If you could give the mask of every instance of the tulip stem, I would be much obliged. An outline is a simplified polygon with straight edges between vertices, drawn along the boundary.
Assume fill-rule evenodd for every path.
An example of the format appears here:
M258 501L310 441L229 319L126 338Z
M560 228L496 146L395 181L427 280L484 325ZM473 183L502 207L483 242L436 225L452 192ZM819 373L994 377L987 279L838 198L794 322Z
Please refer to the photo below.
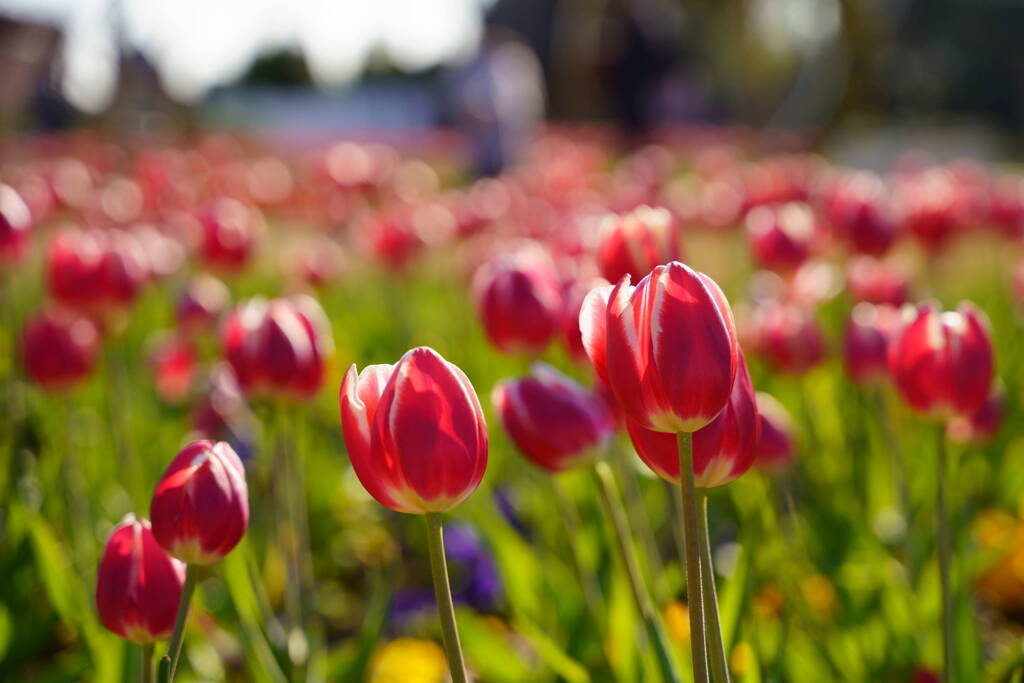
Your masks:
M590 618L596 627L604 622L606 609L598 582L593 572L589 572L585 568L577 539L580 538L579 527L579 514L570 496L557 476L552 476L550 480L553 488L555 501L561 514L573 564Z
M428 512L426 515L428 548L434 589L442 628L443 639L452 683L467 683L468 679L458 632L445 554L441 517L440 513Z
M680 462L680 486L678 490L682 508L684 533L684 550L687 579L688 609L690 624L692 657L695 683L708 683L707 652L700 559L697 504L692 459L692 433L680 432L677 439Z
M153 671L152 658L154 650L154 644L146 644L141 647L141 655L142 673L141 677L142 683L153 683Z
M172 683L175 674L182 647L184 632L192 596L196 583L196 576L198 569L197 565L187 564L186 569L186 574L175 622L167 653L160 661L158 683Z
M594 468L606 514L611 521L620 556L626 571L637 609L644 621L656 651L663 678L667 682L678 683L680 680L664 628L654 609L648 592L641 575L628 520L616 486L613 473L606 462L598 461Z
M712 557L710 546L710 536L708 522L708 499L707 490L703 488L698 491L699 502L697 506L701 568L703 605L708 633L709 656L713 678L718 683L730 683L729 673L719 615Z
M946 683L953 680L953 613L951 582L950 578L953 555L951 532L948 517L946 494L946 485L947 465L945 424L940 424L936 430L937 464L937 504L936 508L938 535L938 555L941 590L943 645L943 673L942 680Z

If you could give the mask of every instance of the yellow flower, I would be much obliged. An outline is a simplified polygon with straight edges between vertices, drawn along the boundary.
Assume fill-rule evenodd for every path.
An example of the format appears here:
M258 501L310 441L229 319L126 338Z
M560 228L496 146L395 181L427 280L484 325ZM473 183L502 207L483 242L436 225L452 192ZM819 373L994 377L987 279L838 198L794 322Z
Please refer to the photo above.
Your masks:
M447 672L445 653L441 647L433 641L413 638L399 638L378 649L371 661L369 683L441 683Z
M835 606L836 594L835 588L829 579L819 574L815 574L805 578L800 586L805 600L812 609L821 616L827 616Z
M730 667L734 674L738 677L745 675L751 665L753 656L753 651L750 645L741 641L734 646L730 656Z
M680 601L673 601L666 606L664 613L664 618L670 637L677 642L682 645L688 646L690 642L690 629L688 608L686 604Z

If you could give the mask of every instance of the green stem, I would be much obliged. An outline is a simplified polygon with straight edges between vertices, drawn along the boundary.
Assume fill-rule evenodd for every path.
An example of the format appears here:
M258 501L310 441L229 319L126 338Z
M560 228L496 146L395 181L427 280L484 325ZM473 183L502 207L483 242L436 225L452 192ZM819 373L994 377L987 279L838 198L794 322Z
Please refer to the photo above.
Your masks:
M644 621L656 651L663 678L667 682L678 683L680 679L671 655L671 651L664 628L654 609L648 592L641 575L629 525L611 470L606 462L598 460L594 469L606 514L611 521L620 556L624 565L637 609Z
M953 650L953 613L951 582L950 578L953 555L951 532L948 516L946 493L947 464L945 436L945 424L940 424L936 429L937 465L937 503L938 555L941 590L943 645L943 682L948 683L954 679L953 672L954 663Z
M154 650L153 644L146 644L141 647L141 653L142 675L141 677L142 683L153 683L153 669L152 658Z
M702 594L699 549L696 495L692 459L692 434L686 432L678 433L677 439L680 462L680 485L678 493L683 514L685 563L686 563L687 585L692 657L695 683L708 683L706 635Z
M717 591L715 583L708 522L708 499L707 490L702 488L698 492L699 501L697 506L699 533L699 547L700 551L703 603L706 621L710 661L713 679L718 683L730 683L730 679L717 602Z
M622 481L624 498L629 517L635 523L637 534L644 552L640 555L644 561L644 567L647 571L646 575L655 593L657 593L656 579L664 573L664 567L650 520L643 502L641 492L637 484L636 473L626 451L614 445L611 449L614 458Z
M167 655L160 660L159 683L171 683L175 674L182 647L184 632L192 596L196 583L196 576L198 569L197 565L188 564L186 568L185 580L172 635L169 643Z
M428 548L434 588L442 629L443 639L452 683L467 683L468 679L459 637L446 562L441 517L439 513L429 511L426 515Z
M572 500L557 475L550 477L555 500L563 520L566 540L588 612L595 627L605 622L605 613L606 609L599 585L593 572L589 572L585 569L577 539L580 537L578 512Z

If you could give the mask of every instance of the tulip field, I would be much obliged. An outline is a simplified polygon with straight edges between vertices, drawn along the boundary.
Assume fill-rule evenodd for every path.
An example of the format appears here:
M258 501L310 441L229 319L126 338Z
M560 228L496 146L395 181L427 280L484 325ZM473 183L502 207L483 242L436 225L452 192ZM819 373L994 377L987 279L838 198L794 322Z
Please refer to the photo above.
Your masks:
M601 130L552 129L534 140L520 162L497 177L474 178L463 141L440 130L391 141L288 141L211 132L123 138L86 132L6 139L0 163L0 402L0 681L495 682L641 683L1012 682L1024 680L1024 431L1019 429L1024 383L1024 172L1011 166L934 160L913 149L889 169L860 170L741 131L684 129L629 149Z

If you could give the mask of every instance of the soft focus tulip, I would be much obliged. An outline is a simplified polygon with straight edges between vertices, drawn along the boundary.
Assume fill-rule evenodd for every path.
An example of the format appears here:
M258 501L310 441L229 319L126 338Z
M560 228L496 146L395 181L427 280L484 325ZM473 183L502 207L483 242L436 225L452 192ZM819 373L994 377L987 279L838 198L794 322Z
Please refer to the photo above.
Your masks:
M912 409L929 417L945 420L955 415L970 415L981 408L989 394L994 372L994 356L984 316L970 303L964 303L954 312L942 312L934 304L925 304L907 312L911 318L891 342L889 354L889 367L895 386Z
M679 227L675 219L667 209L640 206L625 214L606 216L599 227L602 234L598 255L598 259L602 275L611 282L617 282L627 275L634 279L640 279L659 265L680 260L683 256Z
M910 291L910 277L905 271L893 264L867 256L859 256L850 261L847 268L847 284L853 301L900 306L908 302Z
M67 306L87 311L100 313L122 308L132 303L148 280L149 275L147 258L138 240L130 233L118 230L94 230L63 230L55 234L51 241L47 257L47 275L50 293L59 301Z
M891 217L888 202L888 192L882 179L870 172L856 172L842 175L830 190L825 200L825 210L830 225L851 247L854 252L878 256L889 250L896 238L896 227Z
M207 206L200 216L201 231L199 249L199 254L203 261L213 267L228 271L235 271L246 265L254 249L255 236L262 219L259 211L242 203L236 199L222 198Z
M743 355L741 351L737 355L738 367L729 401L715 419L693 434L693 466L696 487L712 487L724 485L736 479L750 468L755 459L758 436L758 422L754 391ZM675 435L648 430L632 419L627 419L627 429L639 456L657 474L667 480L678 484L680 480L680 459Z
M788 303L776 301L762 303L753 310L749 324L744 328L747 333L744 339L751 344L751 351L761 356L778 370L793 374L803 374L823 361L826 351L824 335L813 314L803 308Z
M844 368L850 379L859 384L875 382L888 377L888 361L887 357L889 342L899 322L899 311L894 306L877 306L861 302L854 307L844 327L842 342L842 356Z
M982 445L992 440L998 432L1004 421L1006 412L1006 401L1005 394L1002 390L997 388L992 391L979 409L968 415L959 415L950 420L947 429L947 435L953 442L978 445Z
M580 325L584 346L597 372L613 392L627 416L646 428L667 433L692 432L704 426L717 416L729 399L737 365L736 333L731 311L723 293L711 278L677 261L656 268L633 288L626 276L614 287L600 287L588 294L581 309Z
M496 386L492 394L492 401L511 440L522 453L536 465L552 472L568 469L588 460L603 447L614 431L614 419L604 399L560 373L549 365L537 363L528 377L503 382Z
M230 294L228 288L217 278L207 274L199 274L192 279L178 297L175 310L175 316L178 327L187 337L192 337L203 331L214 328L230 302Z
M800 203L790 203L779 206L760 206L753 209L746 217L746 229L752 252L757 263L764 268L780 271L789 271L798 267L809 258L814 244L816 230L814 214L807 205Z
M147 520L137 520L130 513L114 530L107 543L97 571L96 603L100 619L106 628L129 641L141 644L149 644L169 637L173 628L185 577L185 567L183 563L169 556L158 544Z
M355 364L348 370L340 389L340 413L343 435L351 464L361 483L378 502L394 510L411 513L443 512L455 507L476 489L485 471L488 453L488 433L482 410L473 386L462 371L430 348L420 347L409 351L394 365L370 365L358 373Z
M297 398L311 398L322 385L325 372L325 357L333 350L329 324L323 311L315 300L304 295L290 299L274 299L269 301L259 298L252 299L234 309L227 319L222 337L225 358L231 365L243 390L249 394L273 394L278 393Z
M27 378L32 382L49 390L65 390L86 378L94 367L100 344L100 336L96 326L91 320L69 311L50 311L41 313L27 322L23 333L21 351Z
M510 254L499 255L479 268L473 279L473 297L489 341L502 352L538 353L544 350L560 329L563 303L560 286L551 260L539 245L530 244Z
M771 395L758 391L756 398L759 426L759 436L754 464L762 470L775 471L787 467L792 461L796 452L796 433L793 419L783 405Z
M159 544L171 555L189 564L206 565L218 562L236 546L246 531L249 519L248 493L244 467L234 450L225 442L197 441L185 447L170 464L155 490L150 509L153 534Z
M32 222L32 215L28 206L16 190L7 185L0 184L0 265L10 264L19 262L23 256L29 232Z
M158 341L151 353L150 360L154 374L156 392L165 401L172 404L178 404L186 398L192 386L196 371L197 360L195 352L191 345L183 340L172 336Z
M969 196L952 172L944 168L933 168L911 176L898 184L894 197L896 213L903 230L911 234L929 249L942 248L956 232L961 229L970 216Z

